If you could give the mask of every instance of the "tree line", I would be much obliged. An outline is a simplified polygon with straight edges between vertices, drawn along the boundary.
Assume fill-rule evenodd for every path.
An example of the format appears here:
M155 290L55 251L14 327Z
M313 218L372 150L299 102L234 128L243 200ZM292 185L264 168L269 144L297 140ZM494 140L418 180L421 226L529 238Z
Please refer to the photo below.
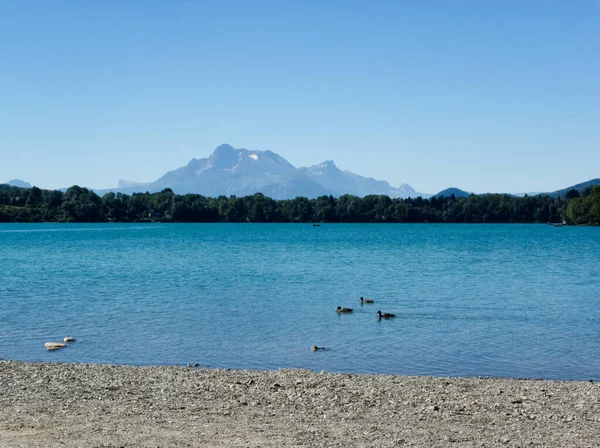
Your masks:
M591 225L600 226L600 185L596 185L591 190L587 190L581 198L578 194L573 194L571 199L568 204L566 211L566 221L569 223L579 225Z
M260 193L243 197L229 196L207 197L196 194L176 195L169 188L157 193L135 193L130 195L119 193L106 193L101 197L91 190L74 185L64 192L0 185L0 222L249 222L402 223L541 223L566 221L575 224L600 224L600 185L581 194L574 190L559 198L553 198L545 195L518 197L496 194L455 197L393 199L383 195L360 197L345 195L340 197L324 196L313 199L302 197L286 200L274 200Z

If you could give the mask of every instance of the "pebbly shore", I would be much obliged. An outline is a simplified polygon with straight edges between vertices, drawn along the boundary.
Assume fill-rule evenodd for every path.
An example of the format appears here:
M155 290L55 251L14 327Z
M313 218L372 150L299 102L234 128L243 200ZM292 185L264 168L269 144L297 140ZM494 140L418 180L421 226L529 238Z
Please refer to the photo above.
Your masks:
M175 367L145 367L0 361L0 447L11 447L317 447L600 447L600 384L589 382L472 378L447 378L317 373L305 370L245 371Z

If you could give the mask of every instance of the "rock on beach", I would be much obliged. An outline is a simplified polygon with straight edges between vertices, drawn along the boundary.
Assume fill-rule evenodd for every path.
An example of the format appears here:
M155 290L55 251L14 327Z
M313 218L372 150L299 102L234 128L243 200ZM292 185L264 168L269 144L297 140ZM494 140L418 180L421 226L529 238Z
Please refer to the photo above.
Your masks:
M46 342L44 345L45 348L50 351L59 350L57 349L63 348L67 345L63 343L51 342Z
M307 370L245 371L176 367L152 367L0 361L0 446L64 447L211 447L218 446L285 447L593 447L600 446L600 384L589 382L507 379L408 377L389 375L356 375L337 373L317 373Z

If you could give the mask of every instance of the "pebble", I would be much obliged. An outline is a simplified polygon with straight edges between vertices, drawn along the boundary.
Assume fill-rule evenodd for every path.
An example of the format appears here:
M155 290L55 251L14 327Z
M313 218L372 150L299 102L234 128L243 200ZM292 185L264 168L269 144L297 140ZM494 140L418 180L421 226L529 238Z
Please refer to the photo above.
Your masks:
M308 370L248 371L213 369L192 370L179 367L142 367L0 361L0 378L4 387L0 396L0 426L4 431L1 446L61 446L65 448L84 446L141 446L140 441L154 440L161 446L302 446L318 448L391 447L397 442L411 447L482 446L488 447L537 445L552 448L600 446L600 437L596 422L600 421L600 386L588 382L458 378L407 377L388 375L353 375L334 373L323 375ZM51 425L58 421L68 430L54 432ZM520 398L523 405L510 404ZM553 398L545 398L549 391Z

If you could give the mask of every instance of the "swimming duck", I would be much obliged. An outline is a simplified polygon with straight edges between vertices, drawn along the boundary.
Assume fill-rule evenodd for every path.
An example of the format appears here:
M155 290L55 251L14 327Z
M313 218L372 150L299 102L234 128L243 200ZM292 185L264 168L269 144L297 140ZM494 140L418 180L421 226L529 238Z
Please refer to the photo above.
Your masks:
M351 308L343 308L340 306L339 305L336 309L338 313L352 313L353 311L353 309Z
M374 300L370 299L364 299L361 295L360 300L360 302L364 304L365 303L370 303L368 304L374 303Z
M314 344L311 348L312 351L315 352L319 350L323 350L326 348L324 347L319 347L315 345Z
M383 313L380 311L377 312L377 313L380 319L383 318L385 319L392 318L396 317L396 315L391 313Z

